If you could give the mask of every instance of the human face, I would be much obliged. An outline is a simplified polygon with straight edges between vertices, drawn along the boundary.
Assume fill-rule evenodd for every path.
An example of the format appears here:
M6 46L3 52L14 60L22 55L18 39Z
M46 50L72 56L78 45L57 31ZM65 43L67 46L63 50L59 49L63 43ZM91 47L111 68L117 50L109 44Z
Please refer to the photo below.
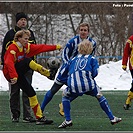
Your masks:
M28 44L29 36L26 34L25 34L20 38L18 38L18 41L24 46L26 46L27 42Z
M17 22L17 26L22 29L25 29L27 26L27 20L24 18L22 18Z
M87 26L83 26L79 28L79 32L81 39L86 39L87 38L89 33L88 28Z

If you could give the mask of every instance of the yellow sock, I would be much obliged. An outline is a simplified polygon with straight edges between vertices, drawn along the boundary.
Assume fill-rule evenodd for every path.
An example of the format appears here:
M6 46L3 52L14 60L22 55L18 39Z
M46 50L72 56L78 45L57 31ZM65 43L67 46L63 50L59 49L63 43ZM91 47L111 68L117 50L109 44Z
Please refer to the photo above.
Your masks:
M129 91L128 94L128 96L126 100L126 104L131 104L131 100L133 99L133 92Z
M37 96L36 95L32 97L29 97L30 105L33 111L35 116L36 116L37 119L42 117L42 113L39 102L38 103Z
M41 65L32 60L29 64L29 66L32 70L36 71L45 76L48 77L50 76L50 71L47 69L46 69Z

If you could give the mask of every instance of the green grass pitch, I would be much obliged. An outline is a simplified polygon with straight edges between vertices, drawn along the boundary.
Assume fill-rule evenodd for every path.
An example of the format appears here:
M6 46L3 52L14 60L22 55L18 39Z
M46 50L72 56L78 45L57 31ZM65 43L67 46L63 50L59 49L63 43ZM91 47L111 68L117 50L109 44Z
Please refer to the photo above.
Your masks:
M114 115L122 118L122 122L119 123L112 126L108 118L104 112L102 110L98 102L95 98L90 96L84 95L82 97L78 97L76 100L71 103L71 116L73 121L73 125L72 127L68 127L65 129L58 129L58 125L62 123L64 121L64 117L61 117L58 112L59 110L58 104L61 102L61 91L60 91L54 96L52 100L47 106L44 113L46 117L54 120L54 123L51 125L35 125L35 123L23 123L22 120L22 111L21 111L21 115L19 123L12 123L11 121L9 107L9 92L2 92L1 90L0 95L0 132L7 131L57 131L57 132L61 131L65 132L65 131L69 132L74 131L133 131L133 108L132 106L130 110L125 110L123 109L123 105L125 102L127 95L127 91L102 91L103 94L106 98ZM42 102L44 95L47 92L43 91L39 92L37 90L37 96L40 103ZM21 106L21 110L22 110L22 105ZM22 104L22 100L21 103Z

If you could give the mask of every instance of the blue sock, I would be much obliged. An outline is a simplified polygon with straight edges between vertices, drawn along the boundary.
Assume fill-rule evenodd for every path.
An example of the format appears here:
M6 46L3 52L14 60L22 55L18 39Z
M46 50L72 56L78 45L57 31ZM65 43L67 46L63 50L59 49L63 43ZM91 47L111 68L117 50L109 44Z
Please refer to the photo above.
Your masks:
M62 99L63 107L65 115L65 117L66 121L70 121L71 120L70 111L71 107L70 106L70 100L66 97L64 96Z
M103 95L102 97L98 99L100 105L102 109L107 115L110 120L114 119L114 117L111 110L105 97Z
M53 97L53 93L52 95L51 90L49 90L44 97L44 99L41 105L41 107L42 113L44 110L46 105L50 102Z

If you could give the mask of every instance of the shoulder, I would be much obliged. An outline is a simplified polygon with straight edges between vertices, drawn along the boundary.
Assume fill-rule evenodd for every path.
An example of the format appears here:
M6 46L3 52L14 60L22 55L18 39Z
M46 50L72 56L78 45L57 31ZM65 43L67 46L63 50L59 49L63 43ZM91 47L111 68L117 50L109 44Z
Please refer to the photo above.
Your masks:
M7 47L7 51L17 51L18 49L15 44L12 44Z
M96 57L95 57L92 55L86 55L88 58L89 59L92 61L97 61Z
M130 47L132 47L133 41L133 35L132 35L127 39L126 44L126 45L130 45Z
M95 44L96 46L96 41L93 39L89 37L88 36L88 40L92 42L94 46Z
M75 36L69 40L69 42L73 42L78 39L79 39L79 36Z
M10 30L5 34L3 43L5 46L8 42L10 44L13 40L15 33L16 32L12 29ZM10 41L11 41L11 42L10 43Z
M15 32L12 28L11 30L7 31L6 35L11 34L15 34Z
M34 34L34 33L31 29L27 29L30 31L32 37Z
M17 48L17 46L13 43L8 46L10 48Z
M133 35L132 35L127 39L133 41Z

